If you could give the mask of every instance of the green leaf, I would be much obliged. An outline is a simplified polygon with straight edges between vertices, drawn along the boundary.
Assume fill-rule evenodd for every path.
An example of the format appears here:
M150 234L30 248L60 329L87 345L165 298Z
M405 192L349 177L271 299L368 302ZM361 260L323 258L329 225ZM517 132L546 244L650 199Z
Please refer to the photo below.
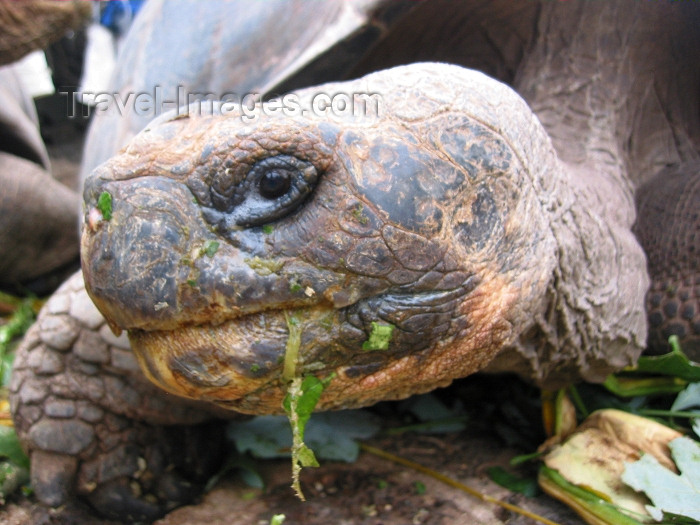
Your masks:
M317 458L324 460L353 462L358 458L360 448L357 440L372 437L380 431L380 425L376 417L369 412L361 410L348 410L313 414L306 427L304 441L314 452ZM249 452L254 456L260 458L271 458L290 457L292 442L292 435L288 420L285 416L259 416L243 422L232 422L227 429L227 435L235 444L237 450L242 453Z
M299 430L301 438L303 439L306 425L320 399L323 391L330 382L336 376L333 374L323 381L312 375L305 376L301 384L301 394L296 401L296 412L298 419ZM283 406L288 415L291 410L292 398L290 392L288 392L283 402Z
M700 408L700 382L696 382L688 385L688 387L683 391L679 393L671 408L671 411L682 411L691 408ZM700 417L696 417L690 419L690 426L695 434L700 437Z
M105 191L100 194L97 203L97 208L101 213L103 218L107 221L111 220L112 216L112 197L110 193Z
M469 418L467 415L453 417L400 426L387 429L383 432L387 435L398 435L410 432L430 434L444 434L448 433L459 432L465 428Z
M18 489L26 485L29 481L29 470L10 462L3 463L0 463L0 505L4 504L5 501L5 497L13 493Z
M664 425L647 418L613 409L598 410L589 416L580 428L559 445L553 447L543 459L546 466L554 470L567 481L593 494L598 498L610 504L618 511L639 520L650 518L645 508L648 499L620 482L620 475L627 460L638 457L638 451L662 454L671 440L681 435ZM540 484L544 490L578 511L583 508L583 516L588 511L568 489L559 484L555 486L540 479ZM593 521L588 523L618 523L614 521Z
M449 408L433 393L413 396L402 403L400 410L409 412L421 422L388 429L386 433L390 435L402 434L406 432L439 433L459 432L465 428L468 417L457 408Z
M263 233L268 235L272 233L274 230L274 226L270 224L266 224L262 226L262 229Z
M491 480L500 485L514 492L520 493L528 497L535 497L539 492L538 484L536 478L523 478L507 471L501 467L496 466L488 469L487 472Z
M29 482L29 460L20 447L18 438L13 427L0 426L0 456L6 460L0 462L0 504L4 503L4 498L14 492L23 485Z
M635 369L638 371L672 376L680 378L690 382L696 382L700 381L700 365L689 360L682 351L678 342L677 336L672 336L668 339L673 351L661 356L644 356L640 358Z
M620 397L601 385L595 384L579 384L578 389L582 396L590 413L597 411L595 410L614 408L625 411L635 413L640 409L647 405L648 400L647 396L624 397Z
M16 307L10 318L4 325L0 326L0 386L7 387L10 383L10 379L12 372L12 364L14 360L14 354L10 352L10 347L13 339L24 334L31 325L34 320L34 311L31 306L35 299L30 297L22 300Z
M208 480L204 490L208 492L217 484L224 475L230 472L236 472L246 485L253 488L264 489L264 481L255 467L254 461L249 457L237 453L232 451L221 468Z
M284 401L289 400L289 406L285 407L292 432L292 446L291 450L292 466L292 487L300 500L305 501L300 482L300 473L303 466L301 456L303 450L306 446L303 440L303 435L304 429L299 420L299 414L297 410L297 405L299 398L303 395L302 384L302 379L298 377L294 377L287 387L287 394Z
M254 457L266 459L273 458L290 457L292 442L292 436L288 418L284 416L272 416L266 415L255 417L247 421L231 423L227 429L227 437L233 441L239 453L250 452Z
M21 467L29 468L29 460L22 450L14 428L0 425L0 457L6 458L13 463Z
M671 408L672 411L679 411L694 407L700 407L700 382L696 382L688 385L686 389L679 393Z
M612 504L604 500L598 495L568 481L555 470L542 465L540 468L538 481L541 487L549 494L564 502L569 506L575 509L578 514L586 517L587 523L606 523L618 525L641 525L639 521L621 512Z
M390 324L384 324L375 322L371 322L371 329L372 327L368 340L363 343L362 349L367 351L384 350L388 349L391 338L395 327Z
M429 421L453 417L459 415L456 411L449 408L436 396L431 393L410 397L402 406L402 410L405 409L409 411L421 421Z
M33 299L29 298L24 300L14 311L11 317L4 325L0 326L0 351L5 352L8 344L14 337L22 335L27 330L34 320L34 312L31 306Z
M370 438L380 431L380 425L375 416L367 411L354 410L336 412L316 413L310 420L306 428L305 441L311 449L315 451L317 457L325 460L344 461L350 463L356 461L360 451L360 446L357 440Z
M627 464L621 478L626 484L638 491L643 491L654 504L646 507L650 514L658 521L662 519L664 513L680 515L700 522L700 443L686 437L681 437L673 440L669 444L673 458L681 474L678 475L662 466L652 454L645 454L636 462Z
M258 471L252 468L248 468L243 466L237 468L240 479L249 487L260 489L264 489L265 485L264 481Z
M291 450L292 460L292 475L293 481L292 486L299 498L305 501L300 484L300 472L302 467L319 466L317 461L312 452L304 442L305 427L318 402L323 391L336 374L332 374L323 381L311 375L307 376L303 379L295 377L289 382L283 405L288 417L292 433L292 446ZM289 354L289 341L292 337L292 330L293 324L288 316L287 321L290 331L287 350ZM288 360L285 356L285 368Z
M517 466L541 458L547 451L538 451L531 453L514 456L508 463L512 466Z
M603 386L609 391L618 396L627 398L631 397L677 393L684 389L687 384L685 380L674 377L630 377L616 374L612 374L605 379Z
M11 379L12 368L14 361L15 355L14 353L8 352L0 356L0 387L8 387Z
M313 451L306 445L302 443L297 453L297 459L299 463L303 467L318 467L320 466L315 456Z
M219 249L220 243L216 241L212 241L210 240L203 246L202 250L202 254L210 258L214 256Z
M684 436L669 443L669 447L675 462L679 470L682 474L690 483L695 491L696 502L695 509L700 513L700 443Z
M695 419L691 420L691 424L693 432L697 435L696 436L700 437L700 418Z

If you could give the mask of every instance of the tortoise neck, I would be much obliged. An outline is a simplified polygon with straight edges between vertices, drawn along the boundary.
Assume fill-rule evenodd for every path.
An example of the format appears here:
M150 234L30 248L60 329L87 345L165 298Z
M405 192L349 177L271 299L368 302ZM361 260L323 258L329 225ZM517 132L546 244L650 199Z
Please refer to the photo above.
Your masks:
M700 40L691 25L697 24L700 12L680 2L661 6L654 3L627 2L544 3L538 21L537 34L514 80L516 90L526 99L549 133L561 159L567 163L591 169L622 181L628 177L635 188L668 165L697 159L700 142L699 102L700 78L696 65Z

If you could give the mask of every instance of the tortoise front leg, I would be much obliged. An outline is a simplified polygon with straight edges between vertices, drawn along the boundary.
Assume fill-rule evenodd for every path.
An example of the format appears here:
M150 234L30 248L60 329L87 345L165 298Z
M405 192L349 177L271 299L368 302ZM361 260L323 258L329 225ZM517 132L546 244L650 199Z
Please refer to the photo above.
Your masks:
M11 405L17 432L31 460L31 481L38 499L47 505L58 506L77 498L86 500L105 517L133 520L153 520L170 509L187 502L200 493L204 483L220 463L224 443L222 422L214 419L205 407L181 399L158 390L143 377L125 337L115 337L86 294L81 274L76 274L63 285L46 304L18 350L11 386Z

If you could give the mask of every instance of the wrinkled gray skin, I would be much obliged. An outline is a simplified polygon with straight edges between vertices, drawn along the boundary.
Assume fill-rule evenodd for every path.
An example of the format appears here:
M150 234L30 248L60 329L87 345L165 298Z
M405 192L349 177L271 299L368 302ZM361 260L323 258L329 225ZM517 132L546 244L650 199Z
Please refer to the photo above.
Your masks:
M139 134L123 153L95 171L84 187L88 226L83 234L82 255L86 284L95 303L113 325L129 331L132 343L149 376L168 391L252 413L280 412L283 393L280 383L286 336L283 310L296 311L303 329L300 371L337 375L320 404L325 408L348 408L428 390L479 369L506 345L515 345L522 328L535 330L532 313L568 308L565 289L551 291L558 253L579 261L578 246L559 245L564 217L585 232L603 223L586 200L576 199L545 135L522 100L510 90L480 74L445 65L419 64L367 77L353 85L322 86L318 92L362 92L378 94L380 117L334 119L328 115L262 116L248 125L238 111L219 117L168 117ZM628 299L638 304L636 326L613 322L588 334L600 350L617 344L618 358L592 355L591 364L580 364L577 373L597 378L633 358L643 336L642 303L646 282L635 277ZM373 321L396 326L389 350L378 352L363 351ZM612 229L613 239L643 271L644 259L629 229ZM278 199L265 196L264 177L285 170L294 180ZM105 191L113 197L112 219L94 221L98 199ZM570 379L561 365L555 377L539 376L545 383ZM301 95L300 107L309 107L316 90ZM200 254L210 242L220 242L216 254ZM596 286L579 287L579 298L595 293ZM259 268L255 261L268 261L276 268ZM621 313L626 317L634 315L627 306Z
M0 66L0 98L3 102L0 109L0 207L0 286L10 287L21 283L25 285L71 262L75 262L78 254L76 244L78 237L75 227L77 223L79 198L76 193L53 178L50 172L50 166L47 152L39 133L36 112L33 102L23 91L14 66Z
M268 413L280 398L277 359L287 332L279 309L298 308L311 334L320 334L321 317L330 315L330 334L322 346L302 342L303 367L311 361L321 375L338 370L340 387L323 399L326 407L353 405L422 391L479 368L514 371L550 387L582 378L595 380L635 359L645 344L644 294L648 284L646 261L630 230L635 220L634 189L672 165L683 177L682 196L665 195L652 208L683 201L685 209L697 209L698 87L693 51L698 44L696 8L680 4L487 2L368 3L354 18L344 3L314 4L313 17L295 3L282 17L237 10L237 4L217 5L214 14L193 15L194 4L162 14L154 1L137 21L125 54L125 71L162 71L148 60L163 60L165 72L191 70L190 86L204 78L212 92L294 88L423 60L444 60L479 69L515 88L528 104L504 87L475 73L434 65L391 71L338 90L376 90L389 101L387 121L325 120L316 115L244 123L237 117L164 118L138 137L125 152L97 170L86 188L84 258L90 290L112 325L127 328L148 376L171 391L216 403L199 404L162 393L144 379L124 335L115 339L84 291L81 275L73 278L52 298L19 353L11 390L15 423L32 458L32 480L39 499L54 506L79 496L110 516L152 518L195 495L219 455L220 429L210 419L220 405ZM278 154L295 157L293 173L306 173L314 192L274 218L272 233L262 231L268 212L246 182ZM695 235L680 244L675 284L663 293L694 308L697 266ZM388 314L398 327L396 341L386 354L359 350L375 315ZM206 49L205 60L177 61L164 53L190 38L198 40L186 53ZM94 209L96 196L105 188L114 193L114 218L104 222ZM249 256L284 259L276 274L259 275ZM98 140L100 126L115 130L115 116L98 117L90 141ZM422 308L433 319L424 325L400 326ZM168 41L166 19L176 12L185 19ZM234 20L242 20L241 44L218 45L235 32ZM416 212L422 208L444 207L440 222ZM215 240L221 244L213 257L201 253L202 243ZM126 76L121 78L124 91L147 89ZM327 40L335 22L350 39ZM428 334L429 345L410 348L406 341ZM187 35L205 23L212 40ZM251 68L228 79L226 64ZM297 274L313 291L289 285ZM262 53L256 37L270 43L270 54ZM217 339L250 343L215 347ZM136 62L136 49L154 52ZM119 127L122 139L136 132ZM414 191L424 194L421 201L410 201ZM181 433L167 425L187 425ZM421 219L419 228L404 216Z
M28 286L38 293L49 293L60 283L62 269L63 278L76 267L78 252L76 244L78 237L75 227L78 220L79 198L76 193L52 177L48 155L39 132L36 111L33 101L22 88L15 62L31 51L41 48L60 38L70 28L79 27L90 14L90 7L81 2L65 2L60 3L21 1L0 4L0 143L0 273L0 287L7 289Z

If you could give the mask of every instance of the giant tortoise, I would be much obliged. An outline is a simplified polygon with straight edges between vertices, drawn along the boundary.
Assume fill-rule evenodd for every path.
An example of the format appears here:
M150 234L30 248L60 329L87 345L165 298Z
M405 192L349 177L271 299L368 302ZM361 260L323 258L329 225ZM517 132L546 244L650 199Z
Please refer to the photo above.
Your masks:
M684 3L449 1L430 2L196 3L150 2L132 28L116 78L121 94L148 92L148 86L208 91L225 99L167 112L146 126L118 155L106 160L142 124L107 111L97 117L88 141L86 166L94 170L84 185L83 274L71 278L48 303L19 351L11 389L15 423L32 460L32 480L39 499L55 507L77 496L108 516L150 519L192 497L219 460L219 419L232 411L253 414L281 413L283 362L291 321L302 328L296 373L332 377L318 409L355 407L423 392L479 370L511 371L549 389L580 380L596 381L637 359L647 342L646 293L651 329L657 340L678 332L691 355L698 356L697 254L698 198L698 8ZM241 95L260 91L265 102L250 104Z

